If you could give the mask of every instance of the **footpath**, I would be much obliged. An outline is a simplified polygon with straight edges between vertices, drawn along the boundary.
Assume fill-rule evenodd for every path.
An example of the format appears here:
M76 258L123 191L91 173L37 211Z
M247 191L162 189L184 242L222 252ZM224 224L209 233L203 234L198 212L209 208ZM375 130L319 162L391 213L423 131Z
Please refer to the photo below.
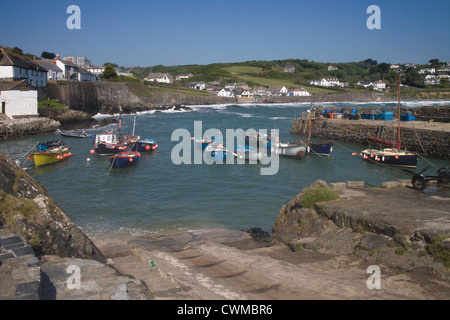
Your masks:
M191 231L169 234L155 234L91 239L106 258L107 264L91 260L62 258L54 256L35 257L30 246L6 229L0 230L0 300L32 299L53 300L302 300L306 299L339 300L344 299L357 300L396 299L445 300L450 297L450 275L448 265L450 225L450 189L431 187L422 192L394 183L386 184L384 188L366 188L346 183L333 185L342 199L320 204L323 219L334 225L322 234L310 237L299 237L293 247L283 244L264 231L256 229L241 231L219 229ZM435 246L432 239L439 239Z

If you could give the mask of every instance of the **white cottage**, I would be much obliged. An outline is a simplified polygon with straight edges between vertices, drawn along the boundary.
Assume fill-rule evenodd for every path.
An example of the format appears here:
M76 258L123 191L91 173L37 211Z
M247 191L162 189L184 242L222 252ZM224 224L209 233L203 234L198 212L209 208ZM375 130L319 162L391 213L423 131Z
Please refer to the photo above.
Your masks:
M21 117L38 116L38 93L36 88L31 85L25 80L21 80L19 81L6 81L0 82L0 99L1 113L13 118L14 117Z
M30 84L35 87L47 87L47 70L42 67L38 64L31 60L21 56L6 52L3 48L0 48L0 79L15 81L22 80L26 80Z
M64 75L62 70L57 66L54 60L40 60L35 62L47 70L47 80L62 80L64 79Z
M151 73L145 78L143 79L146 81L164 83L173 83L173 77L168 74L164 73Z

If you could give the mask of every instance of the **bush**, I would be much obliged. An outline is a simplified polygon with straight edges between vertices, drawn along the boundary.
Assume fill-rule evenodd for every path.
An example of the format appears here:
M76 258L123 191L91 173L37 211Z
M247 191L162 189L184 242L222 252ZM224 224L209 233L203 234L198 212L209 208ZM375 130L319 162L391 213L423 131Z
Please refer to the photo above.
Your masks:
M305 190L301 196L300 195L299 201L298 201L301 206L305 208L313 208L315 204L315 203L320 202L329 201L339 199L339 196L332 190L328 188L324 187L317 189L311 189Z

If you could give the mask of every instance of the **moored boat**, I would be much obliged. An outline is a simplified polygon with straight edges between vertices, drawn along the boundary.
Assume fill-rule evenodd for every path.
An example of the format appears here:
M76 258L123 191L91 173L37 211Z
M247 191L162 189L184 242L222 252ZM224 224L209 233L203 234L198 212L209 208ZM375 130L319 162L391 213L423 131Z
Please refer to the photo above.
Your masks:
M118 143L117 138L115 134L111 132L106 132L101 134L95 135L94 145L90 152L93 154L97 154L101 155L108 154L114 154L123 151L127 148L127 145Z
M69 158L72 154L71 151L71 147L67 146L55 146L42 151L37 151L33 152L29 155L28 160L33 160L36 167L47 165L59 162Z
M126 152L121 152L110 157L109 160L111 164L112 167L117 168L123 168L135 164L139 161L140 155L140 153L135 151L124 151Z
M140 139L135 142L130 148L132 151L143 152L155 150L158 148L158 144L156 144L155 140L146 138L144 139Z
M373 137L367 139L374 142L381 143L387 146L391 146L393 148L375 149L366 149L360 152L360 156L367 160L376 161L382 164L396 166L415 168L417 167L418 157L415 152L405 150L401 150L401 116L400 93L400 73L398 76L398 119L397 136L397 140L392 141Z
M64 131L60 130L60 134L63 136L67 137L80 138L87 138L91 137L91 135L85 131L76 131L78 130L70 131Z
M44 142L40 142L36 145L36 149L39 153L39 151L43 151L52 147L64 146L65 145L64 141L60 140L53 140L51 141Z
M280 143L279 146L279 154L282 156L299 158L299 159L303 158L304 155L307 149L307 147L302 143Z

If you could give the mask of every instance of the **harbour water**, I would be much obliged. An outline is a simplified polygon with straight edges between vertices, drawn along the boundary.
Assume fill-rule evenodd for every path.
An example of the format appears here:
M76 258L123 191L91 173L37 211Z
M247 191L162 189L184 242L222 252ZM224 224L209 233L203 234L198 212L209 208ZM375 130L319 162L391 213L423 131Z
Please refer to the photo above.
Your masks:
M155 139L159 146L157 150L142 154L138 164L122 169L111 169L107 156L91 155L92 140L64 137L56 133L5 140L0 142L0 152L15 160L25 155L37 142L61 139L72 147L72 157L58 164L35 168L30 161L23 161L29 173L46 188L57 203L87 235L93 237L126 234L137 234L220 227L239 230L258 227L270 232L281 207L286 204L305 187L320 178L329 183L353 180L362 180L371 185L380 186L383 181L411 178L408 174L397 168L386 167L365 161L351 153L359 153L365 146L334 141L334 149L330 158L307 155L301 160L280 157L278 173L271 175L261 175L261 164L173 164L171 157L172 150L180 142L170 140L175 129L187 129L194 136L194 121L201 121L203 131L213 128L221 130L225 136L226 129L278 129L281 142L305 140L306 136L290 134L292 119L308 109L310 104L296 104L191 106L189 110L152 111L135 115L124 115L122 119L122 133L132 134L134 118L136 119L135 134L143 138ZM325 103L320 105L338 108L363 108L396 107L396 102L388 103ZM437 167L450 166L448 161L426 158L419 158L418 170L432 163ZM448 100L440 102L428 101L407 104L408 106L437 105L449 104ZM105 128L87 131L91 133L102 133ZM109 128L118 130L117 125ZM436 173L433 167L429 173Z

